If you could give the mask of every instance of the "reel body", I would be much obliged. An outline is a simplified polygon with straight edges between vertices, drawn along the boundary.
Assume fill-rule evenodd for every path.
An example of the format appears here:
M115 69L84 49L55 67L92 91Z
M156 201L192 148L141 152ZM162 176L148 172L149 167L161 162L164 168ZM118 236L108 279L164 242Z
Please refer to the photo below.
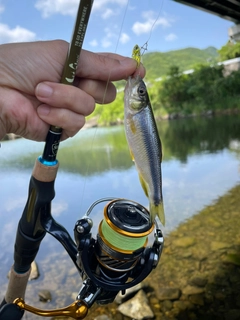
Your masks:
M151 224L150 219L150 215L146 208L135 202L124 199L115 199L106 205L104 209L104 218L99 225L98 232L95 240L90 233L92 223L88 216L94 207L99 203L110 199L102 199L94 203L87 215L77 222L74 229L74 234L78 252L77 259L77 264L82 271L81 275L84 281L83 285L77 298L86 301L86 292L90 293L88 296L89 303L92 304L92 299L101 304L112 302L119 291L123 293L127 289L137 284L146 278L151 271L156 267L160 258L163 247L163 235L155 220L155 224ZM153 230L155 226L154 241L151 247L147 247L148 240L148 236ZM95 292L98 292L98 296L93 298Z

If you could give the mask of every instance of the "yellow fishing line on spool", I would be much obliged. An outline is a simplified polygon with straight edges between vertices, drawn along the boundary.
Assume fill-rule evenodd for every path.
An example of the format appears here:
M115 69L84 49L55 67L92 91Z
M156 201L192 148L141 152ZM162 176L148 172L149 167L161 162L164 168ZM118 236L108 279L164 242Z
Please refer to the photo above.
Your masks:
M102 266L108 270L112 270L118 272L124 272L133 269L146 247L148 242L148 235L152 232L154 225L150 220L150 213L142 206L134 201L123 199L115 199L104 207L104 218L99 225L97 237L96 250L96 257Z
M142 236L136 237L136 233L134 237L127 236L119 233L112 229L104 219L100 224L99 229L99 233L104 241L108 241L107 242L109 246L117 248L119 251L128 253L134 251L135 251L147 245L148 238L146 234L146 236Z

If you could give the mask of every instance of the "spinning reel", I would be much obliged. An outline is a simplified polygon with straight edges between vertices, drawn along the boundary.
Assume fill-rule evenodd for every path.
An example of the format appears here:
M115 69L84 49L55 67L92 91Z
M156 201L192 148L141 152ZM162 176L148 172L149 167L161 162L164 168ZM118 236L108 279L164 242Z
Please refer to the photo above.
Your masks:
M74 228L75 243L71 238L66 229L55 221L49 211L41 216L41 225L44 231L55 237L64 247L78 270L83 281L82 286L76 298L76 301L64 308L53 310L43 310L27 305L22 298L18 298L11 304L6 304L2 309L0 313L1 320L10 320L9 316L15 312L19 312L19 317L15 317L14 320L21 319L22 315L21 310L25 310L41 316L69 316L75 319L82 319L86 317L88 310L95 302L99 304L106 304L112 302L120 291L124 294L126 289L130 288L144 280L157 265L159 261L163 247L163 237L156 218L154 225L150 219L150 215L146 208L137 203L130 200L122 199L105 198L94 202L82 219L77 221ZM95 206L108 200L108 204L104 207L103 218L99 225L96 239L92 236L91 231L93 223L89 216ZM152 245L148 247L148 237L154 228L154 239Z
M88 294L89 307L95 301L101 304L112 302L119 291L125 292L125 290L137 284L147 277L150 272L157 266L163 247L163 235L155 219L155 230L154 234L155 238L151 247L147 247L148 239L148 235L153 231L154 227L150 220L150 214L144 207L137 203L126 199L116 199L108 198L96 201L89 209L86 215L82 219L77 221L74 230L74 234L78 252L77 257L77 264L82 272L83 286L78 295L77 299L86 300ZM92 210L98 203L111 200L104 208L104 218L99 225L98 232L95 240L91 234L92 220L88 217Z

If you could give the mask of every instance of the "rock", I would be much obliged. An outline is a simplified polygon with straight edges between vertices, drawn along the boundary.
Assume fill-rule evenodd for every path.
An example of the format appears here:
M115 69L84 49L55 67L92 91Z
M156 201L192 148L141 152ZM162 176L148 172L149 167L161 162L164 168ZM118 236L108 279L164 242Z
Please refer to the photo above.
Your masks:
M132 296L137 292L142 289L147 287L147 285L143 282L140 283L128 289L127 288L125 294L123 294L120 292L119 292L114 301L118 304L120 304L128 299Z
M189 283L191 285L199 287L203 287L207 284L207 280L208 281L206 276L202 275L195 275L197 276L192 276L194 277L190 278Z
M96 317L95 316L94 320L111 320L113 319L106 315L100 315Z
M174 246L183 248L187 248L195 244L196 243L196 239L192 237L184 236L186 237L180 237L179 239L175 239L172 244Z
M38 292L39 300L43 302L47 302L52 300L52 297L50 291L44 289L42 290L41 290Z
M176 300L180 298L181 292L179 288L168 287L158 288L158 290L156 292L157 298L160 300Z
M159 301L156 296L150 296L149 299L150 304L152 305L156 304L155 305L159 304Z
M195 295L192 295L189 297L189 301L194 304L197 305L203 306L204 304L204 300L202 295L200 294L193 294Z
M167 311L172 309L173 305L172 301L168 300L164 300L162 304L162 307L163 311Z
M181 256L183 257L181 258L186 258L184 259L189 258L192 256L192 252L188 250L187 250L183 252Z
M177 300L178 301L174 301L173 304L173 308L179 309L179 310L183 311L187 309L187 305L185 301Z
M231 244L225 242L213 241L212 241L210 245L211 250L214 251L215 251L228 248L231 247Z
M122 313L124 315L133 319L139 320L146 319L144 318L149 319L154 318L154 316L153 312L149 306L147 297L143 290L140 290L133 298L125 302L118 307L118 311Z
M220 291L221 292L216 292L214 295L215 299L216 299L220 301L224 301L226 298L226 294L225 293Z
M239 320L240 318L240 309L234 309L230 310L226 313L225 314L225 320Z
M187 285L186 287L182 289L182 293L186 295L191 295L203 293L205 290L205 288L202 288L194 286Z
M240 255L238 254L227 254L227 255L223 257L223 262L226 263L233 264L237 266L240 266Z
M40 276L38 267L36 262L34 260L31 265L31 272L29 278L29 280L33 280L38 278Z

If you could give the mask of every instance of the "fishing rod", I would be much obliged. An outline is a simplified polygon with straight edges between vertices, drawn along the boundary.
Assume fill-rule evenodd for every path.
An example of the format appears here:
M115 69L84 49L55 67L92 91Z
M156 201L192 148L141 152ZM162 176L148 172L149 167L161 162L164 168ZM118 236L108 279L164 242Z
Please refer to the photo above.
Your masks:
M76 20L71 42L70 43L67 57L60 82L67 85L72 85L74 81L76 72L84 39L90 15L92 6L94 0L80 0L79 6ZM61 136L62 132L62 128L55 126L51 125L47 136L45 145L42 157L40 160L43 164L51 165L55 165L57 162L56 158Z
M30 274L31 264L34 260L39 248L40 244L44 237L47 231L47 227L41 224L40 217L45 215L51 222L51 202L55 195L54 184L58 169L57 154L62 132L62 128L55 126L50 126L46 139L45 145L42 156L37 159L35 163L29 185L28 198L23 212L19 222L16 237L14 251L14 264L11 270L8 287L5 297L0 307L8 303L12 303L16 297L24 297L28 279ZM72 85L74 80L79 59L93 3L93 0L81 0L79 4L77 15L72 37L66 59L61 79L61 83L68 85ZM72 258L76 256L75 244L69 240L68 242L69 250ZM11 319L11 311L8 318L6 319ZM4 318L0 313L0 319Z
M95 201L81 219L76 222L74 229L74 241L66 229L55 221L51 214L51 203L55 195L54 185L58 168L57 154L62 131L60 127L50 126L42 156L36 160L30 180L27 201L18 225L14 250L14 263L11 269L7 291L0 307L0 320L17 320L22 318L25 310L41 316L51 317L56 316L69 316L75 319L82 319L86 317L88 310L94 302L105 304L113 301L120 290L125 293L125 290L141 282L158 264L163 247L163 236L156 218L152 224L149 211L134 201L116 198L106 198ZM53 310L43 310L27 305L24 300L25 293L31 270L31 265L37 254L41 243L47 232L62 244L78 271L82 280L82 284L75 301L69 306ZM93 0L81 0L80 2L73 34L61 80L62 83L69 85L73 84L83 42L93 3ZM104 218L99 225L96 240L92 235L91 230L94 223L89 216L96 205L103 202L108 202L103 211ZM148 236L154 229L154 239L152 246L148 247Z

